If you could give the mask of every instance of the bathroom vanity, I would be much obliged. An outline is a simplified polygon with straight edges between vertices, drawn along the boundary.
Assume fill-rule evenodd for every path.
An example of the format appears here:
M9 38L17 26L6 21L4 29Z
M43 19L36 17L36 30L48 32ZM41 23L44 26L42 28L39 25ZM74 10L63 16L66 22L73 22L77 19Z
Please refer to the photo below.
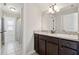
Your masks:
M36 52L40 55L78 55L79 53L79 43L78 36L76 35L60 34L55 34L49 33L39 32L35 32L34 35L34 48Z
M53 33L41 31L38 31L34 32L34 48L37 53L41 55L79 55L79 32L78 34L79 30L79 25L78 27L79 23L79 8L74 6L73 7L71 6L70 5L68 9L68 6L66 10L65 8L60 11L62 12L59 12L50 16L48 20L47 16L41 19L43 20L41 27L42 25L42 28L40 29L45 30L52 30L56 32L58 33ZM59 33L63 33L63 34L61 34ZM68 33L66 34L64 34L64 33ZM53 20L53 24L52 22ZM53 29L54 27L54 30Z

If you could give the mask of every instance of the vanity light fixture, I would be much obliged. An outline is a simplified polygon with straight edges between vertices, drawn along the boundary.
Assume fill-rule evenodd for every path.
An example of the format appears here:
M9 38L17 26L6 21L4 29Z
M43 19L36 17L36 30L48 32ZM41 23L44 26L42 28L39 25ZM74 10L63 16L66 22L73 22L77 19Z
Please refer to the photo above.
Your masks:
M17 10L13 7L10 7L10 10L14 12Z
M55 3L50 6L49 7L49 13L53 13L58 12L60 11L56 5L56 3Z

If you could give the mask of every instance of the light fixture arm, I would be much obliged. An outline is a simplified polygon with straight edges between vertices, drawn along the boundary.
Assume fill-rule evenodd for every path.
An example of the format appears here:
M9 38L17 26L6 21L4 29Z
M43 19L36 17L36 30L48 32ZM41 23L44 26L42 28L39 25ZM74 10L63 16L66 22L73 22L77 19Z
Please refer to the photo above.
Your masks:
M51 10L51 14L53 12L54 13L60 11L56 9L55 10L56 3L53 4L49 6L50 10L49 11Z
M52 9L55 13L56 12L55 7L56 3L52 5Z

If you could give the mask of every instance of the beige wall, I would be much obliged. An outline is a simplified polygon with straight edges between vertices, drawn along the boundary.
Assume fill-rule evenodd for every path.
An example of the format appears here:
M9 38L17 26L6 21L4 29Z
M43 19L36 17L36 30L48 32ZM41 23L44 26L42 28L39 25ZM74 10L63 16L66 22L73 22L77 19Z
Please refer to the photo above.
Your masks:
M29 54L33 52L34 50L34 44L33 31L36 30L40 30L41 28L41 14L39 9L40 8L36 6L38 5L31 3L27 4L26 2L24 5L24 13L23 26L24 26L23 31L23 48L24 54Z

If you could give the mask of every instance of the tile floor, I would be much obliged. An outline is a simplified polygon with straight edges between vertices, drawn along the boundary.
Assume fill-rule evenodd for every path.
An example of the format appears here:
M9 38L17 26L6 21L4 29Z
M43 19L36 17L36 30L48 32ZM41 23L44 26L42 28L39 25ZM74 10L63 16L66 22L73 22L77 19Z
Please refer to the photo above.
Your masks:
M16 40L15 33L16 32L11 31L7 31L5 34L5 38L4 36L5 40L5 45L1 46L3 48L0 48L0 54L3 55L20 55L22 52L22 46L20 42L19 44L19 40Z
M22 45L17 42L17 41L13 41L3 46L0 50L1 53L0 54L3 55L21 55L22 51L20 50L22 50L21 46Z

